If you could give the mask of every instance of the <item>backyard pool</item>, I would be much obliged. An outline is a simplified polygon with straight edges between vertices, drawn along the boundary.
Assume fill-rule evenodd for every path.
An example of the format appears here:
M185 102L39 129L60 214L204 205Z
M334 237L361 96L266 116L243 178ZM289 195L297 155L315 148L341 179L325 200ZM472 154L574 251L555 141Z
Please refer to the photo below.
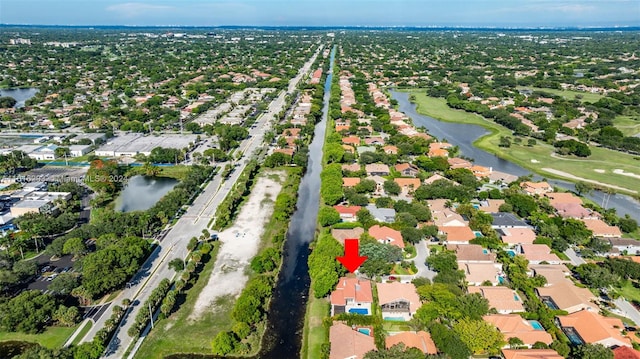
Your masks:
M368 328L358 328L357 331L368 336L370 336L370 331L372 331Z
M349 308L349 313L356 314L364 315L368 315L368 309L364 308L351 308L350 310Z
M538 321L534 320L529 320L530 325L536 330L544 331L544 329L543 327Z
M394 321L405 321L404 317L384 317L383 319L385 320Z
M506 251L509 256L510 257L514 257L516 255L515 251L511 250L507 250L509 251Z

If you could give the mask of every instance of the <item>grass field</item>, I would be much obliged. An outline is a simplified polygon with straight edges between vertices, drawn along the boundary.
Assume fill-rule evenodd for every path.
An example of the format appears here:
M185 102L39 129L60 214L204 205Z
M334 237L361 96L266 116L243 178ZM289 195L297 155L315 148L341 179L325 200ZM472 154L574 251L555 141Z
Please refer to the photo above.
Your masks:
M40 345L51 349L60 348L73 333L77 329L77 325L72 327L50 327L42 333L38 334L28 334L12 332L0 332L0 342L5 341L22 341L38 343Z
M323 325L323 318L328 317L330 312L330 305L326 298L317 299L311 294L307 306L307 310L305 320L303 339L303 343L301 358L305 359L313 359L321 357L321 348L328 334Z
M634 287L632 282L628 280L627 280L625 284L619 291L622 297L623 297L629 301L635 301L640 302L640 289Z
M215 259L218 249L218 244L211 253L212 258L207 262L196 283L187 293L184 303L168 318L156 322L155 328L144 341L135 358L154 358L161 359L168 355L176 353L200 353L207 354L211 353L210 343L218 332L230 329L231 323L230 313L234 302L233 298L225 298L215 302L216 310L208 312L197 321L190 320L189 316L200 293L207 283L215 263Z
M511 131L495 123L474 114L449 108L444 99L428 97L423 91L415 90L409 92L415 96L418 112L448 122L464 123L480 125L492 132L474 141L475 146L510 161L539 174L548 177L570 179L543 170L543 168L549 168L566 172L578 177L624 188L629 192L637 194L638 184L638 178L614 173L614 170L623 170L627 173L640 175L640 158L616 151L591 146L592 155L587 158L580 158L573 156L551 156L555 149L550 145L537 140L536 146L530 147L523 144L513 144L508 148L498 147L500 136L512 136ZM522 143L527 143L525 138Z
M635 119L630 116L617 116L613 122L616 128L617 128L626 136L634 136L640 133L640 119Z
M567 99L573 99L577 96L582 96L581 101L584 102L596 102L600 99L604 97L604 96L600 94L587 92L567 90L562 90L546 88L528 87L517 87L518 89L522 89L527 88L536 91L546 92L554 95L561 96Z
M82 328L80 332L73 341L72 344L72 345L76 345L80 344L80 342L89 331L92 328L93 322L89 321L88 320Z

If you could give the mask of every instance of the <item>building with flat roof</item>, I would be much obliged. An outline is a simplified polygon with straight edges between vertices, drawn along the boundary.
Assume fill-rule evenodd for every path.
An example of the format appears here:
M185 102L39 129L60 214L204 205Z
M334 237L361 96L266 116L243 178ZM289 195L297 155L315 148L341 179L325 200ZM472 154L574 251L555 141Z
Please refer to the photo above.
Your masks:
M152 150L158 147L178 149L187 148L191 146L197 140L197 135L187 134L180 134L148 135L144 135L137 133L124 134L110 139L104 144L98 148L95 152L97 156L108 157L132 157L138 154L150 155Z

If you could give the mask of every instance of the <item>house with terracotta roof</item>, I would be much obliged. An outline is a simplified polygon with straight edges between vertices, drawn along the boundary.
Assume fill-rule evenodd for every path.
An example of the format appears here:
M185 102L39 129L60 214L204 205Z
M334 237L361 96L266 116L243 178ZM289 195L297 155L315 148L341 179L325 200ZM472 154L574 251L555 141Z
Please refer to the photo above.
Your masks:
M491 174L492 170L492 168L490 167L486 167L478 165L473 165L469 170L478 178L482 178L487 177Z
M345 144L350 145L357 146L359 145L361 141L359 137L357 136L348 136L342 138L342 143Z
M388 176L390 172L388 165L376 163L374 164L368 164L365 166L366 172L368 175L373 176Z
M466 168L471 168L473 164L469 161L465 160L461 158L453 157L455 158L448 158L447 160L449 164L451 169Z
M343 182L343 187L351 188L356 186L356 185L360 183L361 179L358 177L344 177L342 178Z
M359 206L349 206L335 205L333 208L340 214L340 218L345 222L355 222L357 219L356 213L363 207Z
M524 192L531 196L536 195L542 195L546 193L553 192L553 187L549 183L545 182L539 182L523 181L520 185Z
M455 182L441 175L436 173L430 177L424 180L424 184L429 185L439 180L445 180L452 183L457 184L457 182Z
M364 141L366 145L382 145L385 143L383 138L379 137L369 137L364 139Z
M538 275L545 278L547 282L544 286L549 286L560 283L565 283L568 279L571 273L567 267L563 264L558 265L546 264L533 264L529 263L528 268L532 277Z
M381 307L383 318L388 319L407 321L411 319L421 304L415 285L411 283L394 282L388 283L376 283L379 303Z
M614 359L640 359L640 351L638 351L629 347L625 346L620 346L614 349L613 348Z
M510 245L525 244L533 244L533 242L536 238L536 233L532 229L528 228L505 228L497 230L497 231L500 236L501 240L505 243Z
M465 225L466 226L438 226L438 233L441 235L446 236L446 244L468 244L470 240L477 238L471 229L471 228Z
M343 143L342 147L345 151L350 153L355 154L356 150L353 146L344 144Z
M386 145L388 146L384 146L383 149L384 153L389 154L396 154L398 153L398 149L396 146L390 145Z
M478 209L483 212L488 213L496 213L500 212L499 207L506 202L502 199L488 199L479 202L480 205Z
M419 171L418 167L412 164L408 163L399 163L401 164L396 164L395 167L396 171L400 172L401 175L405 177L414 177L418 175Z
M550 345L553 341L552 336L542 328L538 327L539 323L535 323L537 327L533 327L532 323L524 319L518 314L497 314L492 315L487 315L483 317L485 321L495 326L503 334L506 342L510 338L517 338L521 339L525 346L530 347L537 342L541 342Z
M596 298L589 289L575 286L569 279L564 281L544 287L536 288L535 290L541 301L551 308L554 309L560 309L572 313L584 310L589 310L597 312L600 309L593 302Z
M332 228L331 233L332 237L336 239L339 242L344 245L346 239L359 239L364 232L364 229L361 227L357 227L352 229L342 229Z
M622 238L622 233L618 226L611 226L599 219L581 219L581 221L585 223L586 227L593 232L593 236L597 237L612 238Z
M600 217L599 213L585 207L581 204L571 203L556 203L552 205L552 206L560 216L564 218L587 219L596 219Z
M293 156L293 155L295 152L296 151L292 148L279 148L274 150L274 153L282 153L289 156Z
M410 347L418 349L425 354L437 354L438 351L429 333L422 331L416 332L402 332L386 337L385 342L386 348L390 348L395 345L402 343L408 348Z
M502 272L502 265L499 263L461 263L460 268L464 272L467 284L471 286L477 286L482 285L486 282L494 286L499 284L499 277Z
M522 299L520 297L515 291L507 287L501 286L470 286L468 289L468 294L477 293L489 301L490 308L495 308L498 313L502 314L506 314L520 312L524 312L525 310Z
M442 142L433 142L429 144L429 149L428 156L431 157L448 157L448 153L447 149L453 147L451 144Z
M631 347L631 342L629 338L623 336L621 332L625 329L624 325L620 319L611 317L605 317L599 314L595 311L582 310L565 316L557 316L556 321L558 325L565 333L574 345L589 344L600 344L606 347L621 346L627 346Z
M355 163L353 164L344 164L341 166L343 171L356 172L361 170L361 166L359 164Z
M503 349L502 352L504 359L563 359L565 358L558 354L555 350L551 349Z
M394 181L396 183L400 186L401 190L401 194L406 196L412 194L421 184L420 179L416 178L395 178Z
M373 337L362 333L349 326L339 322L336 322L330 328L330 350L329 359L363 359L366 353L377 349L375 345Z
M331 310L331 316L343 313L355 313L365 315L371 315L371 307L373 300L371 281L362 279L344 277L339 279L336 289L330 294Z
M468 226L467 222L465 221L463 217L452 209L447 207L449 200L443 199L437 199L433 200L427 200L430 209L432 214L432 220L435 225L439 227L441 226L446 227L454 226L459 227L463 227Z
M385 226L373 225L375 226L370 227L368 233L371 236L381 243L393 245L398 247L404 249L405 246L403 240L401 232L390 228Z
M550 264L560 264L564 262L555 254L551 252L551 248L544 244L518 244L516 247L518 253L522 255L532 264L539 264L543 262Z
M572 193L566 192L550 192L543 195L548 198L551 205L554 206L555 204L562 203L569 204L567 203L582 204L582 200L576 196Z
M491 263L495 262L496 258L496 254L491 252L479 245L471 244L449 244L447 247L448 250L455 252L458 262L481 263ZM463 226L458 228L464 228Z

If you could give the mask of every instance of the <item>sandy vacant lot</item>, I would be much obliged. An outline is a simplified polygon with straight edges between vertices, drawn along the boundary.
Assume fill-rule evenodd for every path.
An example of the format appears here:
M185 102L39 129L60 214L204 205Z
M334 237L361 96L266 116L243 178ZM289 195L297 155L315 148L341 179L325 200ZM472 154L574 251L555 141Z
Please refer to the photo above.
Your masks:
M222 244L217 257L215 265L207 285L200 294L189 319L196 319L207 310L215 310L212 305L218 297L231 295L236 297L246 285L247 277L244 272L246 267L257 252L264 227L272 214L273 202L283 186L271 178L261 177L255 185L249 199L243 206L233 226L220 233L219 237Z

